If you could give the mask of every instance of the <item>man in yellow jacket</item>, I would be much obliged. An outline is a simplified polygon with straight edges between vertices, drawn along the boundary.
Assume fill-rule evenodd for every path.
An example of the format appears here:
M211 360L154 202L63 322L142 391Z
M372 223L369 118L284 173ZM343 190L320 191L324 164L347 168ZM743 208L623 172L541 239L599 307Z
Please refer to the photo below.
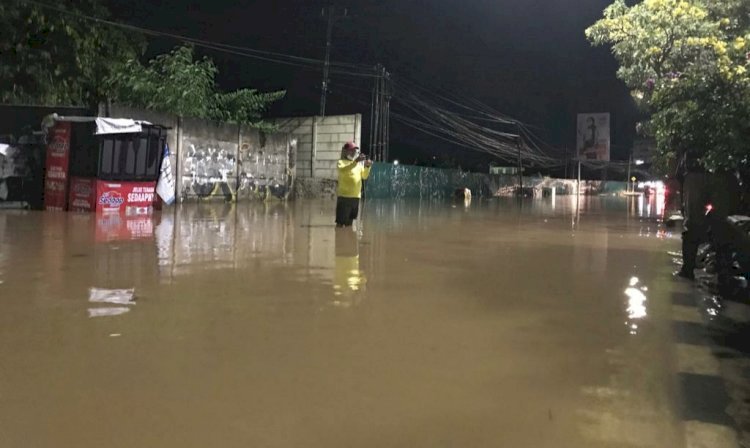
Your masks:
M336 224L340 227L347 227L352 225L353 221L357 219L359 211L359 204L362 192L362 181L368 179L372 162L365 155L361 154L358 146L352 142L348 142L343 146L341 158L338 162L337 166L338 170L338 180L336 218Z

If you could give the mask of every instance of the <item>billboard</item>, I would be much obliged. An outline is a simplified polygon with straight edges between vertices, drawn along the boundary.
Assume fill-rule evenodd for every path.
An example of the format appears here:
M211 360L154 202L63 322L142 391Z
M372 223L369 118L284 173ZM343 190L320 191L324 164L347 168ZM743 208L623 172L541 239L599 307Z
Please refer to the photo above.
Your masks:
M610 161L610 113L586 113L578 115L577 124L577 158L583 160Z

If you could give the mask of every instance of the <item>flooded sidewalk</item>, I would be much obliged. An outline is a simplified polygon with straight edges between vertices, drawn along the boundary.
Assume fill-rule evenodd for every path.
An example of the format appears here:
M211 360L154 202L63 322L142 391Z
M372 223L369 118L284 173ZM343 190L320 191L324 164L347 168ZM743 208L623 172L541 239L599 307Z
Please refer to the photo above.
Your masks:
M686 447L686 430L679 379L682 351L674 336L675 295L681 291L671 277L668 251L678 247L678 237L658 225L649 207L627 199L558 197L519 202L515 200L476 201L472 204L369 202L363 208L363 223L353 231L333 228L333 203L319 202L261 205L187 205L151 218L124 219L91 215L0 211L0 446L5 447L497 447Z

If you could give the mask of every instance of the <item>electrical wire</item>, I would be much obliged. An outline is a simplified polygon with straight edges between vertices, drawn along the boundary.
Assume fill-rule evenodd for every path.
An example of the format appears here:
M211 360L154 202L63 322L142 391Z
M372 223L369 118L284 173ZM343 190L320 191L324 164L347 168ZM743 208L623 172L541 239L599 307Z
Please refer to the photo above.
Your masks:
M209 41L172 33L155 30L105 19L67 10L61 7L34 0L21 0L22 2L70 16L131 31L154 37L164 37L193 44L192 45L217 51L274 63L304 68L316 68L325 62L322 60L291 55L275 52L261 50ZM341 69L332 69L333 73L351 76L368 77L377 77L372 68L367 66L352 63L330 62L331 65Z
M413 82L403 77L394 77L389 81L403 93L393 97L421 118L416 120L394 111L394 118L407 126L461 147L491 154L501 158L512 159L520 155L526 161L549 167L561 165L548 153L560 151L547 144L537 135L529 130L529 126L472 98L462 98L448 91L435 92L417 82ZM323 64L322 60L209 41L122 23L71 11L64 8L33 0L22 0L23 2L73 17L155 37L165 37L189 43L199 47L244 57L306 69L317 69ZM353 63L331 62L331 73L353 77L372 78L380 77L373 67ZM622 168L623 164L615 162L602 162L582 161L582 166L589 168ZM517 127L517 133L504 132L476 123L478 121ZM458 108L472 113L451 111L448 106ZM519 149L516 141L522 137L525 144ZM421 91L427 98L417 95L415 91Z

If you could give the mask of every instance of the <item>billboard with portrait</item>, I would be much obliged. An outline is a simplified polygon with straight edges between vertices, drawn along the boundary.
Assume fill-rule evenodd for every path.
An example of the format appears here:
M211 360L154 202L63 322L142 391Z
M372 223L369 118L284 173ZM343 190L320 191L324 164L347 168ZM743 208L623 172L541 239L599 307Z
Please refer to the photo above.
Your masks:
M610 113L586 113L578 115L577 124L577 157L581 160L610 161Z

